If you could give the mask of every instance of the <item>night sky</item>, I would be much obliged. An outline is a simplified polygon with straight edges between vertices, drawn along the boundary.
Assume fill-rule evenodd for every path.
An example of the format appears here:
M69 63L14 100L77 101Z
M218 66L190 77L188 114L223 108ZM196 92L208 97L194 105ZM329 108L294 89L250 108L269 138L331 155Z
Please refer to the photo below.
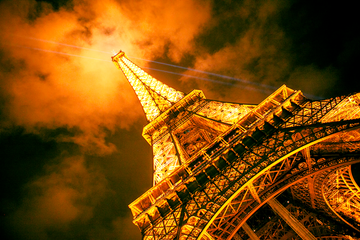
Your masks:
M110 239L141 240L140 232L134 224L127 205L152 186L152 165L151 148L141 136L142 129L146 122L141 106L126 79L110 60L112 55L121 49L137 64L161 81L187 94L193 89L201 89L209 99L246 103L258 103L284 83L291 88L303 91L307 96L318 99L353 93L360 90L358 74L360 49L360 25L358 7L345 1L333 4L328 1L276 1L186 0L178 1L156 0L53 1L17 0L1 0L0 5L0 175L1 182L0 213L0 239L34 239L38 240L69 239ZM189 69L170 67L152 61L181 66ZM164 73L155 69L174 73Z

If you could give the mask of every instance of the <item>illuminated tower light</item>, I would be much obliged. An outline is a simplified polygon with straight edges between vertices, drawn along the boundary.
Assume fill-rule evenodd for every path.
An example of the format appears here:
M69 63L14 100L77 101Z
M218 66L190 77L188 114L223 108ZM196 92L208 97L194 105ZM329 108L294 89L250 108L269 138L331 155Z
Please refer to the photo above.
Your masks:
M205 239L240 239L244 237L252 239L277 239L275 234L285 234L289 237L296 233L304 239L340 237L344 239L352 239L348 234L359 234L360 224L359 188L352 177L350 165L360 161L360 119L359 94L317 101L306 99L301 92L282 86L258 105L245 105L207 100L201 90L195 90L186 95L162 83L149 75L127 58L122 50L112 58L116 66L122 70L138 97L149 123L144 128L143 135L147 142L153 146L154 162L154 186L129 205L134 217L134 222L140 229L144 240L155 239L179 239L184 240ZM287 209L275 198L284 191L290 192L291 198L298 199L308 206L308 210L297 207L287 199ZM261 213L268 202L278 217L273 218ZM254 225L252 220L261 217L266 224ZM284 228L279 219L286 222L296 232L289 232L289 228ZM339 196L346 204L338 204L332 196ZM295 218L303 219L306 214L308 220L305 225ZM329 217L324 219L314 212L321 212Z

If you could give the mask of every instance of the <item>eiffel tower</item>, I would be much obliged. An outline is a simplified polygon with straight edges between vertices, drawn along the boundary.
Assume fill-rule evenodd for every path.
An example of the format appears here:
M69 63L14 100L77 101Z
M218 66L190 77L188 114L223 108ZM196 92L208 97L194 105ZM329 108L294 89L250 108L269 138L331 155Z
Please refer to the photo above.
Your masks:
M358 239L360 231L360 191L352 173L353 165L360 162L360 94L336 97L324 100L310 100L299 91L292 90L284 85L269 96L258 105L247 105L206 99L202 91L194 90L186 95L158 81L128 59L124 52L120 52L111 58L116 66L121 69L137 95L149 123L143 129L143 136L153 149L153 187L129 205L134 218L133 223L139 227L144 240L164 240L265 239Z

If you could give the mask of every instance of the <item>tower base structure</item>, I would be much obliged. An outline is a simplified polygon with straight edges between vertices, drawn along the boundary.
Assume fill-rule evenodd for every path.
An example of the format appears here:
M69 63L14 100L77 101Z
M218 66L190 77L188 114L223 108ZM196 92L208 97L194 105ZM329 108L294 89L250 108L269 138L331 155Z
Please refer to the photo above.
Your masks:
M260 211L264 205L274 205L275 198L285 191L289 193L291 198L301 202L308 210L297 208L297 212L304 212L332 220L327 224L316 218L317 228L304 228L306 224L297 219L299 232L309 232L311 237L301 239L352 239L359 236L360 222L359 189L351 173L351 165L360 162L360 118L360 99L358 94L317 101L306 99L302 93L283 86L250 111L186 162L128 206L134 215L134 222L143 234L143 239L192 239L255 239L245 232L247 221L252 222L251 217ZM269 237L272 227L280 229L281 224L287 224L282 229L290 229L292 233L294 227L278 216L279 222L264 222L259 234L255 233L259 239L292 239L286 238ZM292 234L294 239L298 239L301 234Z

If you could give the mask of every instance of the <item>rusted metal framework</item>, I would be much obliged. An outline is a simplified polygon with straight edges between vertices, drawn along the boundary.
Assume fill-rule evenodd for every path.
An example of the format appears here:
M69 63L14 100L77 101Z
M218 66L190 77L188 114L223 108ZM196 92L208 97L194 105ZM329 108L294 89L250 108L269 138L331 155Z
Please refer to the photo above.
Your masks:
M140 229L144 240L157 239L205 240L226 239L296 239L300 236L304 239L354 239L359 232L360 218L359 188L352 175L349 165L360 162L360 106L360 95L358 94L317 101L308 100L302 93L283 86L258 105L244 105L208 100L201 91L195 90L187 95L172 89L148 75L132 62L120 51L112 60L122 70L134 89L150 123L144 127L143 136L153 148L154 160L154 186L129 205L134 217L134 222ZM248 223L266 206L271 206L278 215L277 220L264 220L263 228L252 233ZM287 210L274 199L285 191L290 192L291 198L300 201L308 210L294 206L297 212L292 218L299 219L287 219L283 213L292 212L291 207ZM321 214L339 223L346 232L325 221Z

